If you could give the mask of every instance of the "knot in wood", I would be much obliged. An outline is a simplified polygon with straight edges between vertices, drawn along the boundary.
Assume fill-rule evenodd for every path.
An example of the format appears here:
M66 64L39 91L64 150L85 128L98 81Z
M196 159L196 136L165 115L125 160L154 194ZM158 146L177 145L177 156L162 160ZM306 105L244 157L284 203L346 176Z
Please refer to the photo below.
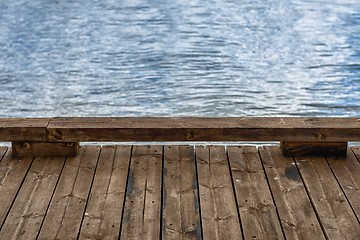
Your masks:
M30 143L29 142L25 142L23 145L23 148L28 149L30 148Z
M325 141L326 140L326 136L322 134L319 134L318 139L321 141Z
M53 140L58 141L62 141L63 139L63 137L61 133L56 131L53 131L49 132L49 137Z
M187 132L186 137L187 140L192 140L193 138L194 137L192 132Z

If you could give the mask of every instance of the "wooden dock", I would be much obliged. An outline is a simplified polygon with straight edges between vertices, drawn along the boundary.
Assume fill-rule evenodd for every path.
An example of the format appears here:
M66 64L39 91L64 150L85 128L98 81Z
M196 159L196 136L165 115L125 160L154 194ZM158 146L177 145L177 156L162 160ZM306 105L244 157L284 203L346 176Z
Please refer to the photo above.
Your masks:
M254 146L154 145L136 145L96 146L81 146L77 157L13 157L10 148L0 147L0 239L340 239L360 239L360 161L360 147L350 147L346 158L322 157L284 157L278 146Z
M0 141L12 141L12 148L0 147L0 239L125 239L251 239L327 239L345 239L360 240L360 146L347 146L350 141L360 142L360 119L356 118L43 118L39 119L0 119ZM129 143L121 145L80 145L80 142L149 142L145 144ZM244 145L243 141L279 141L280 145L264 146Z

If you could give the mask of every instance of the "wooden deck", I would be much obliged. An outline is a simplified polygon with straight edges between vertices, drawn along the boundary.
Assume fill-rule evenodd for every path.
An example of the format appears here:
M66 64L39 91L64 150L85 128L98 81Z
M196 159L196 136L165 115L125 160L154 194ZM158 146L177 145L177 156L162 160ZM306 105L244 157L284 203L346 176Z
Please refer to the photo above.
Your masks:
M0 147L0 239L227 239L360 239L360 147L351 147L345 159L330 157L284 157L278 146L219 146L185 145L181 146L169 145L140 145L98 146L81 146L78 156L72 157L28 157L16 158L12 156L11 149Z

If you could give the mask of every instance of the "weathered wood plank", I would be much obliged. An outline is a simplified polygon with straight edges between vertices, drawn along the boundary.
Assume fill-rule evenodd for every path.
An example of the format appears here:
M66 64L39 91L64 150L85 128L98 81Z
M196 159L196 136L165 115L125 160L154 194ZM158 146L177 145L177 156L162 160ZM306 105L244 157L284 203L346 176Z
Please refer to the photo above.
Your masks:
M360 140L360 120L356 118L282 118L260 117L234 118L140 118L59 118L51 119L48 128L48 141L54 142L108 141L140 141L144 142L151 141L280 141L323 142L356 141Z
M121 221L121 217L123 208L129 164L130 162L131 146L107 146L102 148L90 195L86 209L85 214L80 233L80 239L118 239L119 237Z
M88 146L80 148L80 154L76 157L68 157L56 188L41 229L39 235L38 239L77 239L79 231L84 214L86 204L93 178L100 150L100 147L96 146Z
M347 199L351 205L353 210L356 215L358 220L360 219L360 163L357 158L360 158L360 146L352 147L345 159L340 159L331 157L327 158L327 160L336 178L345 194Z
M8 150L8 147L0 147L0 163L2 159L5 154Z
M0 141L47 141L47 127L50 120L49 118L0 118Z
M67 143L59 142L61 143L41 142L12 142L12 151L13 155L18 157L25 156L49 157L56 156L58 157L63 156L74 156L77 154L79 147L79 143Z
M34 159L29 157L18 159L20 158L13 158L9 149L4 157L3 156L4 152L5 154L4 148L1 148L0 159L3 158L0 163L0 202L1 206L0 211L0 229L3 224L6 216L9 210L24 179L33 160Z
M26 158L18 159L20 158L15 159L11 157L11 151L4 147L0 147L0 202L1 206L0 211L0 230L4 222L7 214L25 177L30 166L32 162L33 158ZM7 154L4 156L5 152Z
M255 146L235 146L227 148L237 200L241 221L245 239L284 239L283 233L277 213L265 175L257 149Z
M133 149L127 185L127 190L121 232L121 239L159 239L161 230L160 220L161 204L162 169L162 146L139 146L135 145Z
M360 225L345 196L334 176L325 158L319 157L304 157L295 159L301 175L318 216L323 229L328 239L360 239Z
M333 156L346 157L347 149L347 142L322 142L314 143L294 142L281 142L281 146L284 156L307 156L311 155L312 156Z
M8 174L8 173L11 168L8 167L6 162L3 158L8 149L7 147L0 147L0 203L2 206L2 202L5 202L5 206L2 208L0 208L0 230L5 219L6 215L8 211L13 200L8 194L3 192L9 192L6 190L4 190L4 187L6 187L5 181L7 180L5 179ZM11 202L10 203L6 204L7 201ZM10 201L8 199L9 197ZM17 187L16 190L18 189ZM13 195L15 194L10 194Z
M0 239L36 239L48 206L60 174L64 165L65 157L59 158L35 158L16 198L6 219L0 232Z
M165 146L164 157L164 165L163 214L162 239L172 239L176 240L181 239L201 239L201 229L199 213L199 202L197 186L197 179L195 165L195 159L194 148L189 146Z
M262 160L272 193L279 215L286 239L325 239L325 237L308 196L296 166L292 158L286 157L283 156L279 147L259 147L260 156Z
M242 239L242 236L239 217L236 204L235 196L230 175L230 171L224 146L196 146L196 160L198 173L201 213L203 236L204 239Z

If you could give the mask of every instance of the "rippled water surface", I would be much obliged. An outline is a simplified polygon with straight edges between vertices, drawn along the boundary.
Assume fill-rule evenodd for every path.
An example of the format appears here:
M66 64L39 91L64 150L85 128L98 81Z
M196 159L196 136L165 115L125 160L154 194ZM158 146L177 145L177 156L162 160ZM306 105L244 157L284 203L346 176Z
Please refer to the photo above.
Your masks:
M0 117L79 116L138 116L142 115L163 116L236 116L265 115L360 116L360 0L249 0L245 1L217 0L204 1L166 0L39 0L23 1L1 0L0 7Z

